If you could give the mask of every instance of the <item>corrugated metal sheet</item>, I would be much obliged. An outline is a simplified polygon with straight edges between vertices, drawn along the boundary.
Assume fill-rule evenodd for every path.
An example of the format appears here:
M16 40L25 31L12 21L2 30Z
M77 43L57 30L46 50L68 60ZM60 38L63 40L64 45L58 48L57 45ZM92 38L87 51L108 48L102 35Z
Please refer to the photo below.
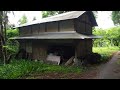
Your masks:
M53 33L48 32L42 33L38 35L34 36L30 36L20 37L15 37L10 39L18 39L16 40L25 39L49 39L47 40L52 39L89 39L102 38L100 36L90 35L89 36L77 33L75 31L71 31L69 32L53 32L55 33L51 32Z
M31 23L27 23L16 27L21 27L30 25L43 23L48 22L58 21L63 20L72 19L77 18L82 15L82 14L86 12L87 11L72 11L70 12L65 13L61 14L60 14L53 16L41 19L42 20L32 21Z

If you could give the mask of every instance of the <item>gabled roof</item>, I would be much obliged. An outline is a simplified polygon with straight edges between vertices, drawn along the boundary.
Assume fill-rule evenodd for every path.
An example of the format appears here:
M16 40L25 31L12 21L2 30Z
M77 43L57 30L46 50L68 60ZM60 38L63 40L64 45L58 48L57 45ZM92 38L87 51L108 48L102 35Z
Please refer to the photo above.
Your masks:
M38 35L30 36L16 37L10 39L14 39L18 40L25 39L23 40L27 39L25 40L34 39L45 40L48 39L46 40L53 39L67 39L65 40L72 39L93 39L102 38L100 36L90 35L86 35L80 34L74 31L68 31L66 32L45 32Z
M86 12L88 11L72 11L70 12L64 13L53 16L41 19L41 20L32 21L31 23L26 23L22 25L16 27L21 27L31 25L43 23L50 22L59 21L63 20L74 19L79 17ZM97 26L97 24L92 14L92 18L90 14L91 20L92 20L94 25L92 26Z

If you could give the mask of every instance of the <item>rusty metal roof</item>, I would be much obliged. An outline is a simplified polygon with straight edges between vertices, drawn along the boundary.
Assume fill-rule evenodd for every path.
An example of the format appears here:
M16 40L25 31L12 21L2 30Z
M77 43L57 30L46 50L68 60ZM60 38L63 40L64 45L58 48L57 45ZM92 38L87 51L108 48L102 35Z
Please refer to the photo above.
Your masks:
M87 11L73 11L65 13L64 13L53 16L41 19L42 20L31 21L33 22L22 24L24 25L16 26L18 27L22 27L30 25L38 24L43 23L57 21L64 20L77 18L86 12ZM97 23L93 21L95 26L96 24L97 26ZM92 18L93 20L93 17Z
M100 36L90 35L85 35L77 33L75 31L72 31L68 32L50 32L52 33L48 32L45 32L38 35L30 36L16 37L10 39L14 39L19 40L24 39L45 39L43 40L48 39L46 40L53 39L93 39L102 38Z

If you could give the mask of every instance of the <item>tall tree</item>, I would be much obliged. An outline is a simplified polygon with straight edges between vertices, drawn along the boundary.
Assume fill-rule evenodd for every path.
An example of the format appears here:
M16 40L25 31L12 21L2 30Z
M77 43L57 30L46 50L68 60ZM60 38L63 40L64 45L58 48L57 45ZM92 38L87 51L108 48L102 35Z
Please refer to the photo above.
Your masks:
M4 59L4 66L7 61L7 52L6 47L5 49L7 39L6 36L6 31L8 22L8 18L7 14L11 12L9 11L0 11L0 41L1 51L0 51L2 55L3 61Z
M114 25L120 25L120 11L112 11L112 16L111 14Z
M42 18L43 18L56 15L59 14L67 12L70 12L68 11L42 11Z
M18 23L19 21L19 25L23 24L28 22L26 15L24 14L21 19L19 19Z

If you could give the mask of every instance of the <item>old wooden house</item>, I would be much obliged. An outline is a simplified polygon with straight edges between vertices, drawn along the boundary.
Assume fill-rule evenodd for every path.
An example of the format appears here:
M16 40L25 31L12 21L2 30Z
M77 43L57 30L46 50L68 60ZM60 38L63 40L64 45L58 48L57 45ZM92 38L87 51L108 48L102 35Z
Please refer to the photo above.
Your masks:
M92 11L72 11L70 12L69 12L50 17L44 18L38 21L34 21L31 23L27 23L20 26L18 26L19 32L20 33L19 37L15 37L14 39L18 40L20 44L20 49L22 49L26 50L26 52L30 53L30 54L29 58L35 60L41 60L46 61L47 56L51 54L55 54L62 57L65 61L72 57L72 56L79 57L84 56L87 54L92 53L93 39L98 38L98 37L92 34L92 27L97 26L97 24L94 16Z

